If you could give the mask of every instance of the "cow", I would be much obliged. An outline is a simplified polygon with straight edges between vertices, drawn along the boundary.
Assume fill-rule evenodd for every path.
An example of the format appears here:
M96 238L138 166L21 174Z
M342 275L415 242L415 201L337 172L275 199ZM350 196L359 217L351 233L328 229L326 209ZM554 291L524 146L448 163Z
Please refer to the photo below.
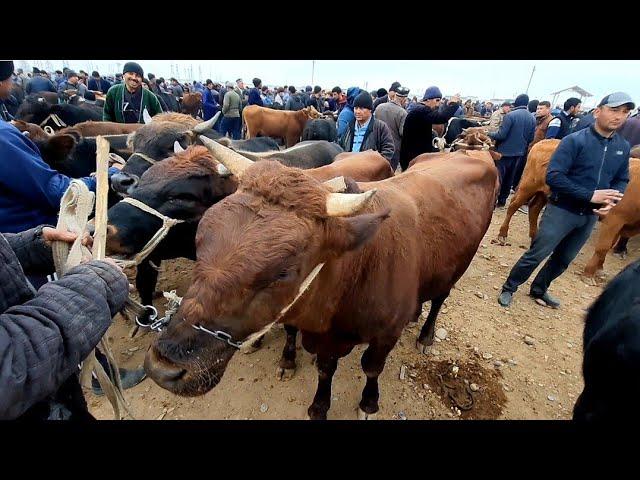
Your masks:
M131 197L148 205L165 215L187 221L174 227L154 251L148 260L157 265L164 259L183 257L195 260L195 237L197 224L207 208L236 190L238 181L227 172L221 172L219 165L204 146L191 146L186 151L177 153L168 159L149 168L142 176L138 185L131 193ZM132 255L138 253L153 236L161 224L160 219L122 201L110 208L108 214L107 253L111 255ZM377 152L367 151L359 153L346 153L339 155L334 163L311 170L309 174L322 181L345 175L356 180L381 180L393 174L388 162ZM150 304L157 280L157 270L153 269L148 262L143 261L139 266L136 278L136 284L143 303ZM300 166L305 167L305 160L302 156ZM291 158L288 163L296 164Z
M250 105L243 109L242 114L247 131L247 138L254 138L260 136L267 136L275 138L284 138L286 147L290 148L299 142L307 120L317 118L321 115L312 107L306 107L297 111L286 111L276 110L255 105Z
M583 273L583 279L587 284L596 285L595 274L602 269L607 253L621 237L625 240L622 248L626 250L626 243L628 239L640 233L640 159L630 158L629 173L630 180L623 197L617 205L609 211L607 215L601 220L593 255L585 267ZM619 245L618 251L622 250Z
M31 94L26 97L16 113L16 119L42 126L48 125L55 130L89 120L98 121L102 120L102 112L84 106L80 106L65 104L50 104L39 94ZM53 119L51 115L56 115L61 123Z
M303 348L317 355L318 389L308 412L311 419L325 419L330 408L332 379L339 358L348 354L357 344L368 343L361 362L367 378L359 408L359 418L372 418L378 410L378 377L388 356L408 322L420 317L423 301L432 300L431 310L416 344L421 348L432 344L437 313L455 283L466 270L490 224L496 193L497 168L493 165L461 153L447 159L418 162L403 173L382 181L357 184L364 193L354 194L337 193L303 171L271 161L253 162L211 141L210 150L239 180L239 190L209 208L199 224L196 238L197 258L192 282L175 315L147 352L144 368L156 383L178 395L197 396L216 387L237 347L250 342L277 321L298 328L302 334Z
M538 231L538 218L542 208L546 205L550 189L546 183L547 168L552 156L561 141L553 138L537 142L529 152L524 170L517 190L510 201L505 217L498 234L498 241L500 245L506 245L510 220L517 210L522 206L528 203L529 229L529 236L532 241Z
M334 120L321 118L322 119L314 119L307 121L302 134L302 141L311 140L325 140L331 142L335 142L337 139L337 132L336 123Z
M111 135L128 134L134 132L144 125L143 124L135 123L130 124L113 122L99 121L87 121L76 124L72 127L67 127L58 131L63 134L68 129L73 129L80 132L83 137L95 137L101 135Z
M15 127L32 140L40 139L41 140L46 140L49 136L40 126L32 123L25 122L21 120L12 120L11 122Z
M195 118L200 114L202 109L202 93L198 92L192 93L185 93L182 99L181 106L181 112L189 115Z
M638 397L640 393L640 307L640 259L621 271L606 287L599 297L589 309L586 318L583 336L583 367L584 388L576 402L573 412L573 419L582 422L603 422L607 421L632 422L640 419L640 412L634 408L622 408L627 401Z
M176 143L183 149L196 143L200 135L223 142L229 142L231 148L245 151L258 153L278 150L278 146L273 139L265 138L259 138L248 140L228 140L212 128L220 114L205 122L199 122L192 117L184 114L168 112L154 116L149 124L142 126L131 134L128 144L133 152L122 171L112 177L112 185L114 190L122 194L127 194L134 189L140 177L153 163L160 161L173 155Z

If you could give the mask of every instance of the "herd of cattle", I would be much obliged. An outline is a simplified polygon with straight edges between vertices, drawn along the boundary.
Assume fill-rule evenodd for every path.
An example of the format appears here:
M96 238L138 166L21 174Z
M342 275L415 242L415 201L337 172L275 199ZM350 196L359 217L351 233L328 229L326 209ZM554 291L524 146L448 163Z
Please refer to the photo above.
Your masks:
M58 104L44 94L28 95L16 112L14 124L38 145L43 159L53 168L74 178L95 172L96 135L109 139L111 156L125 165L112 179L107 236L107 255L132 257L141 252L163 226L162 217L180 220L137 267L136 286L143 304L151 305L161 260L183 257L195 260L192 283L179 308L148 351L144 366L155 383L179 395L201 395L218 385L228 363L241 344L257 349L263 333L277 320L285 325L287 338L279 365L279 376L290 377L295 369L296 337L299 330L304 348L317 356L318 388L308 412L312 419L325 419L330 406L331 381L339 360L359 344L368 344L361 363L367 378L359 408L360 418L371 418L378 410L378 375L407 323L419 321L423 302L432 301L429 313L415 344L423 352L433 343L437 314L452 288L466 271L490 225L499 186L495 152L472 149L419 155L403 173L395 173L378 152L346 153L335 142L335 119L322 117L310 107L294 113L253 106L244 109L247 140L229 140L212 128L218 117L204 122L182 113L161 113L142 125L101 122L101 109L87 102ZM623 199L601 223L596 249L583 274L592 279L619 238L618 250L624 251L627 239L640 232L640 159L632 158L630 172L631 180ZM517 193L512 199L498 240L505 245L510 218L520 206L529 203L530 237L535 235L538 217L549 193L544 174L558 140L544 140L533 146ZM441 131L446 143L483 143L468 120L456 120ZM161 214L156 215L136 206L136 201ZM284 139L284 149L273 138Z

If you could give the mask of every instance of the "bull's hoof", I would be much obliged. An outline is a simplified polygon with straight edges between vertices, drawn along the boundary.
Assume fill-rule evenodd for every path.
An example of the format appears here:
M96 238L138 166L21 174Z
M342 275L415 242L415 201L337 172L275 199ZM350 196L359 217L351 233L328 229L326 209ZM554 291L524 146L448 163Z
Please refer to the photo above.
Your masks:
M358 420L376 420L377 416L377 412L375 413L368 413L364 412L361 408L358 408Z
M508 245L507 242L507 237L505 236L498 236L497 241L500 246L504 246Z
M433 346L433 340L427 344L427 340L426 339L421 342L420 340L417 340L415 345L418 352L426 355L431 353Z
M315 365L317 360L317 356L315 353L313 356L312 354L311 360L311 364L314 365Z
M598 285L596 280L595 277L584 275L582 275L581 278L584 284L591 286L596 286Z
M613 252L613 256L614 255L623 260L627 257L627 250L620 252Z
M287 368L277 367L276 372L276 376L278 380L283 381L288 381L292 379L294 377L295 373L295 368Z

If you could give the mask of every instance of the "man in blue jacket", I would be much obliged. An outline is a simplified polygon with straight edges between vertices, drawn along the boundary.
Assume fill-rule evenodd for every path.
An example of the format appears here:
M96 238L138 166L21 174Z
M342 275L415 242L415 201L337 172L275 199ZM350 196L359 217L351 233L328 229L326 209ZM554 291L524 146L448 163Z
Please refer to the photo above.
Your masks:
M515 100L514 107L505 117L498 131L487 134L498 143L496 150L503 155L497 165L500 175L501 186L497 203L497 207L504 207L514 181L515 174L519 164L526 162L526 154L529 143L533 141L536 124L535 120L528 110L529 96L521 93Z
M626 93L618 92L605 96L594 112L595 123L589 127L569 135L563 139L551 158L546 177L551 192L549 203L542 217L539 230L530 247L513 267L498 299L500 305L508 307L517 288L524 283L547 256L552 255L531 284L530 294L533 298L540 299L548 306L556 309L561 304L546 292L552 281L564 272L588 239L596 221L596 214L604 217L622 197L629 180L629 164L630 144L615 131L623 124L635 104Z
M355 99L361 91L358 87L349 87L347 91L347 97L346 95L347 102L342 109L338 117L337 124L337 134L338 138L342 137L346 131L346 130L349 125L355 118L353 103Z
M57 93L57 89L53 82L47 78L43 76L38 68L34 67L33 70L33 75L31 79L26 83L25 88L25 93L28 95L34 93L46 92L46 91L50 92Z
M254 86L249 92L247 105L253 105L264 106L260 93L261 93L261 88L262 86L261 79L257 78L253 78L252 82Z

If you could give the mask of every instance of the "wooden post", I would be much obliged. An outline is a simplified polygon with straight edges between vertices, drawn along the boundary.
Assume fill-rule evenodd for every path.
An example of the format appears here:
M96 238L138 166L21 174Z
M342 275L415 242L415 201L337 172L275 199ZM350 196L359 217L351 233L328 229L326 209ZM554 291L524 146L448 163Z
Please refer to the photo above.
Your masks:
M108 174L109 144L108 140L99 135L96 139L97 152L96 157L96 177L97 181L96 194L95 223L95 230L92 251L94 259L103 260L105 257L107 218L108 202L108 193L109 183Z

